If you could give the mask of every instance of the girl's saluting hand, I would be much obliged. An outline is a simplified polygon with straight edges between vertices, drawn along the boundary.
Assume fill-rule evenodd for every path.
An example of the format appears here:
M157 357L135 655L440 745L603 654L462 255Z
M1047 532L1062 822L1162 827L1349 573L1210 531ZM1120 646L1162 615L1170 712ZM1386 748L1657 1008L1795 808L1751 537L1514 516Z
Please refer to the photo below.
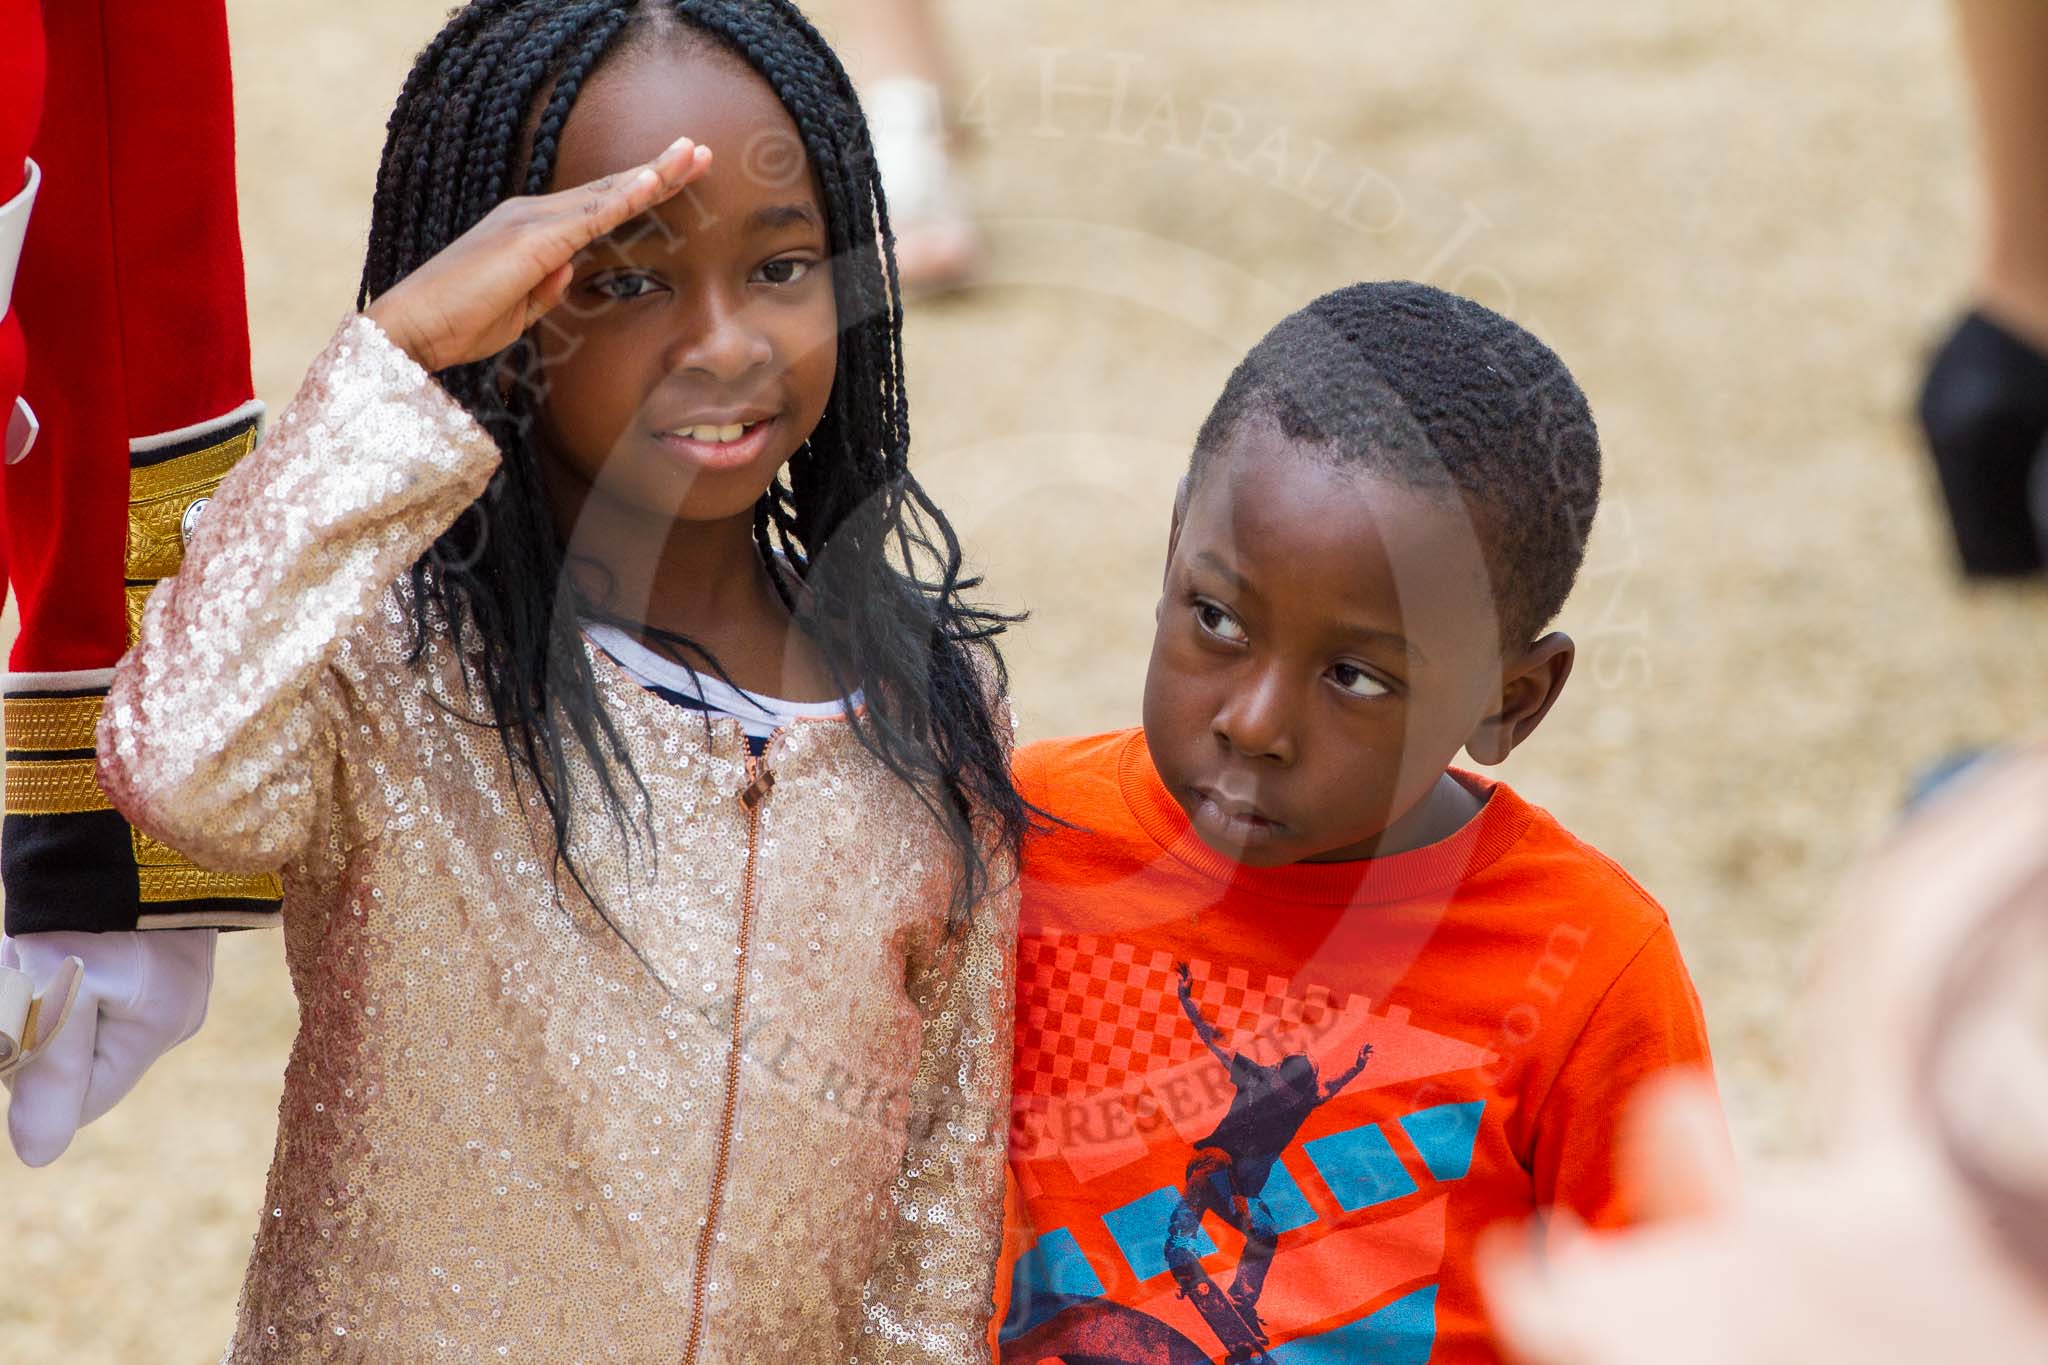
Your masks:
M712 152L684 136L643 166L553 194L506 199L449 245L372 302L364 314L430 373L488 358L505 349L563 300L573 276L573 258L596 239L671 197L703 174L711 162Z

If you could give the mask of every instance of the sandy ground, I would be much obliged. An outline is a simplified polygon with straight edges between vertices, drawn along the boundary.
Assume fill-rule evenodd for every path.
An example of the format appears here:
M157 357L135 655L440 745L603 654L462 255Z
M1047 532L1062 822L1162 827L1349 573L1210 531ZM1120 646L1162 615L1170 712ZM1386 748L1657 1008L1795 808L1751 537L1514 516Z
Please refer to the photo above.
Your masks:
M1923 347L1967 289L1975 219L1970 150L1943 7L1935 0L1788 6L1757 0L1503 6L1487 0L1303 0L1257 10L1217 0L953 4L972 180L995 246L985 289L915 309L910 341L920 464L1003 600L1036 613L1011 653L1028 736L1106 728L1133 720L1172 485L1200 417L1236 358L1272 321L1321 290L1362 277L1416 276L1469 293L1533 326L1569 359L1593 397L1609 453L1609 491L1584 583L1564 622L1584 651L1571 691L1507 776L1633 870L1668 905L1706 1001L1740 1145L1751 1155L1804 1144L1825 1121L1801 1110L1787 1074L1808 950L1845 863L1886 828L1911 772L1953 748L2039 724L2048 603L2039 592L1963 593L1953 582L1906 414ZM225 1338L259 1202L294 1011L275 935L224 940L210 1023L49 1171L0 1162L0 1360L75 1364L213 1360ZM276 410L352 298L382 122L412 54L439 22L440 6L411 0L234 0L257 386ZM837 0L821 17L842 35L854 0Z

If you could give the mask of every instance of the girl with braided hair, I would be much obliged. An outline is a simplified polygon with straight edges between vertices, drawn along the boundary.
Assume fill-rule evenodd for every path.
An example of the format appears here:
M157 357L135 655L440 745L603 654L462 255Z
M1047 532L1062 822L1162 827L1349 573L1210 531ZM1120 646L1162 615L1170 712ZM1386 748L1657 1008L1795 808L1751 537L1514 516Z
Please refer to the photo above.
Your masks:
M909 472L897 278L867 130L839 61L783 0L474 0L422 52L390 118L359 301L267 442L223 483L115 678L100 741L105 788L139 828L215 868L282 872L287 954L301 1011L268 1193L229 1360L301 1360L984 1360L1002 1201L1016 849L1027 815L1010 782L998 615L972 606L954 533Z

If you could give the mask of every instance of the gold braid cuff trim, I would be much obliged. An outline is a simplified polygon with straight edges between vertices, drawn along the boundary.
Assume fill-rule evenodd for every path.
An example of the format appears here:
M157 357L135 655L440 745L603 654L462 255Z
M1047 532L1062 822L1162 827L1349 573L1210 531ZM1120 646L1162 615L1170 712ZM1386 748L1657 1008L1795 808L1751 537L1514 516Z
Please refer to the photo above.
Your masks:
M255 444L256 432L252 423L217 444L176 458L134 468L130 471L130 502L134 503L197 492L217 484Z
M145 905L197 899L240 899L278 901L282 896L281 879L274 874L243 875L213 872L199 867L177 850L131 826L131 837L140 886L140 899Z
M128 578L153 580L174 575L182 564L183 546L181 528L186 508L197 498L178 496L171 498L130 505L125 569Z
M8 815L62 815L113 809L112 804L97 783L94 757L52 761L19 760L6 763L4 811Z
M10 696L4 700L4 728L6 749L17 752L43 752L89 750L96 746L95 732L104 701L103 694L69 697Z
M161 904L206 899L238 899L256 901L277 901L282 895L281 880L274 874L241 875L212 872L188 864L183 867L138 867L139 900L144 904Z
M130 826L141 904L162 905L199 900L242 900L274 903L282 899L282 881L276 874L231 874L203 870L174 848ZM88 757L58 760L14 759L5 764L5 814L39 816L73 815L114 809L97 782L95 758ZM16 751L55 751L93 749L97 721L104 702L104 696L58 697L6 697L4 711L7 746Z
M281 878L274 874L247 875L220 873L200 868L179 851L131 826L131 836L143 904L155 904L196 899L241 899L279 901L282 896Z
M156 583L131 583L125 587L128 628L128 642L131 647L137 643L143 611L149 595L155 589Z
M183 519L191 504L214 493L223 477L255 446L256 432L253 422L218 444L161 463L134 468L130 471L129 526L125 576L131 580L154 580L175 575L183 560Z
M195 867L186 857L170 846L131 826L133 850L137 867Z

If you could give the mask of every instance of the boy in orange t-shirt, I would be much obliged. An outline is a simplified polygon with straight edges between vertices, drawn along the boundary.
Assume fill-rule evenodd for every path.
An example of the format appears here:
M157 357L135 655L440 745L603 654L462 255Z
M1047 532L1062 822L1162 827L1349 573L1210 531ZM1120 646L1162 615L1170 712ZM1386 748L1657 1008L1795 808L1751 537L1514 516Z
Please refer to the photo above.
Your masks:
M1202 431L1176 503L1141 729L1030 746L1017 757L1019 788L1058 822L1027 846L1020 930L1011 1235L1005 1248L996 1333L1004 1365L1190 1365L1201 1361L1466 1365L1497 1360L1475 1278L1474 1244L1489 1224L1559 1209L1597 1227L1628 1219L1613 1173L1613 1137L1628 1091L1654 1072L1709 1066L1705 1025L1664 912L1625 872L1503 785L1448 766L1457 752L1497 765L1538 726L1571 672L1572 641L1546 629L1571 588L1598 500L1599 442L1582 393L1557 357L1521 328L1471 302L1416 284L1342 289L1282 322L1238 368Z

